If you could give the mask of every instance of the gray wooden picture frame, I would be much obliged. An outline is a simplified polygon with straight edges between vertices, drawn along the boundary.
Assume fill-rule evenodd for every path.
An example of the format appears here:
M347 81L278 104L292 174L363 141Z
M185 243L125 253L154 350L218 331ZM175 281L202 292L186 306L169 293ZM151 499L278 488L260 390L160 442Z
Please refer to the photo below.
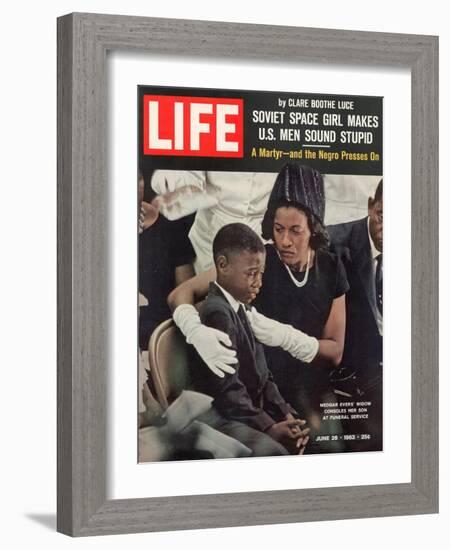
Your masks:
M57 531L75 536L269 524L396 515L433 513L438 512L438 37L427 36L167 19L74 13L58 18L58 477ZM401 67L410 68L412 77L412 297L412 438L410 483L118 500L107 500L107 412L106 395L108 364L108 196L106 138L106 110L107 100L106 53L112 50L133 50L141 53L221 57L279 61Z

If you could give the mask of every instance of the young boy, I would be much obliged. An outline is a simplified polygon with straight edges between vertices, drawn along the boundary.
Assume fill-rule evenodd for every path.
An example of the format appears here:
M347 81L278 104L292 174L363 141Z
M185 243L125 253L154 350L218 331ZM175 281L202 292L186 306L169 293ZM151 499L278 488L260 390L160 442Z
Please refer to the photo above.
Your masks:
M238 361L234 366L236 371L222 379L197 362L193 369L194 388L213 397L212 408L200 418L216 429L240 441L253 451L253 456L263 456L301 454L307 442L309 429L302 429L306 421L294 418L295 411L282 398L267 367L263 347L254 337L245 312L245 306L255 298L259 291L265 263L265 248L257 234L245 224L233 223L221 228L213 241L213 255L218 279L210 285L208 296L199 313L203 324L226 333L230 339Z

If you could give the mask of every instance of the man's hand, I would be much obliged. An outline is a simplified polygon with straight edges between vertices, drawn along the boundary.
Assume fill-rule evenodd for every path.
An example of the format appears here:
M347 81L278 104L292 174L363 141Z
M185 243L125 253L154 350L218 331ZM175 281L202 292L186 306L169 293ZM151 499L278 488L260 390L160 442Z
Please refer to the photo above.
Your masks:
M157 208L153 204L143 201L142 201L140 206L139 217L139 233L141 233L145 230L153 225L156 221L158 217L159 213Z
M203 325L200 320L197 310L192 305L184 304L177 307L173 314L174 321L186 338L187 342L193 345L200 356L212 372L222 379L226 373L233 374L236 370L229 365L237 364L236 351L230 348L232 344L228 335L216 329Z
M299 419L295 419L291 414L287 414L286 420L276 423L269 428L266 433L285 447L292 454L303 454L306 445L309 439L309 428L304 428L306 421Z
M183 217L194 213L200 210L210 208L218 204L218 198L214 195L200 190L194 186L185 186L170 192L160 195L153 199L153 205L169 220L177 220Z
M280 347L289 353L295 358L305 362L311 362L317 354L319 347L319 343L317 339L306 334L299 330L295 329L290 325L281 323L260 314L253 306L251 311L247 311L247 316L249 320L256 339L265 345L273 347Z

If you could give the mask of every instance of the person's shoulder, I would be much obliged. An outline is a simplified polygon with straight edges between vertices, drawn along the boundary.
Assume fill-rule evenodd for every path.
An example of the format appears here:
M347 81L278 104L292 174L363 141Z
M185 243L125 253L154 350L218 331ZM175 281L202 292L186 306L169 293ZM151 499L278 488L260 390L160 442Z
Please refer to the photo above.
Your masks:
M232 317L232 313L233 309L228 301L217 286L211 282L208 294L200 309L200 316L207 317L213 314L217 314L218 313L228 317Z
M338 224L328 225L326 228L331 238L334 236L344 235L349 234L356 228L368 219L365 217L360 219L347 222L340 223Z
M206 325L226 333L230 336L237 330L237 322L236 315L232 307L226 298L221 294L219 288L217 292L210 292L202 305L200 309L200 318L202 323Z
M316 255L318 264L324 267L331 267L333 268L337 266L340 260L338 256L335 252L328 249L321 248L316 251Z
M365 217L352 221L329 225L328 224L326 228L331 238L334 235L349 234L367 223L367 215Z
M352 249L360 247L361 240L367 232L367 217L361 219L340 224L327 226L327 230L330 238L330 247L332 251L337 253L339 257L342 256L343 250L348 248Z
M317 252L317 261L320 272L324 275L325 279L331 283L329 284L338 284L342 289L344 294L348 289L347 279L343 262L343 258L338 254L328 250L320 249Z

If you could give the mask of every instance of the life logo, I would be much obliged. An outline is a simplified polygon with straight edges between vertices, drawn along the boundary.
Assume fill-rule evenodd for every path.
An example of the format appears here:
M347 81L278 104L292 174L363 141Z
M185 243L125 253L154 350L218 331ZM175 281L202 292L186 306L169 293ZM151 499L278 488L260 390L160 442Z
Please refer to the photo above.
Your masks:
M152 95L143 95L143 139L144 155L188 156L215 157L243 157L243 99Z

